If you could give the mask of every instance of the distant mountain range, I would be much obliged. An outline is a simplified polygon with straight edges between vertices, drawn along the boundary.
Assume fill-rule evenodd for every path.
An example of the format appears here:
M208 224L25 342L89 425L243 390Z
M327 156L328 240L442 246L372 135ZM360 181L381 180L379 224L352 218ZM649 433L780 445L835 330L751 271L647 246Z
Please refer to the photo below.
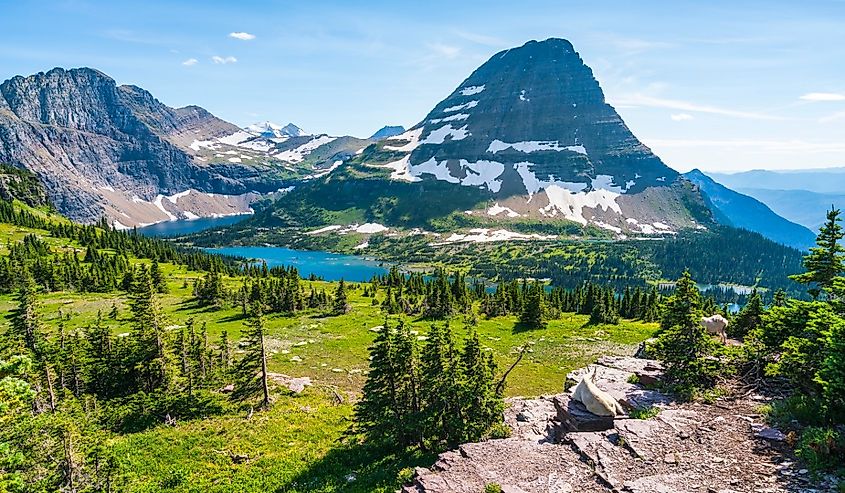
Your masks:
M684 174L684 177L699 186L711 204L714 215L720 223L757 232L772 240L785 245L804 250L814 245L815 235L812 231L801 225L791 222L772 211L768 206L752 197L732 190L718 183L712 178L697 169Z
M825 220L825 213L833 207L845 210L845 168L816 169L785 171L771 171L757 170L732 174L716 173L706 173L711 177L728 187L761 201L779 215L791 221L802 225L816 232Z

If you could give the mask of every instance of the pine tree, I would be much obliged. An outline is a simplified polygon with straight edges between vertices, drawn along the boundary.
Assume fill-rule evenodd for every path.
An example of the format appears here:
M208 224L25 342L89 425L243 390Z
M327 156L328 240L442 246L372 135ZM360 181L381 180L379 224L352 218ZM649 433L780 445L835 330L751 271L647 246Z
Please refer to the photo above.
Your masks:
M132 292L130 296L130 307L133 315L132 350L133 367L136 371L137 383L143 390L150 392L163 388L168 388L172 382L172 369L168 351L165 345L165 336L158 302L147 269L143 265L135 277Z
M339 282L334 294L332 309L332 313L335 315L340 315L348 313L351 307L348 302L345 283L342 278Z
M228 371L228 369L231 365L231 343L230 343L227 330L222 330L220 336L220 340L219 344L221 356L221 362L224 372Z
M258 305L251 305L250 313L243 332L246 344L245 353L238 366L237 371L239 382L233 395L236 399L245 400L260 394L262 398L261 407L265 409L269 408L270 402L269 386L267 366L267 358L265 342L265 325L262 308Z
M458 353L456 349L452 332L448 324L433 324L421 353L421 393L426 401L422 409L421 423L426 437L436 444L457 445L462 437L464 419L460 396L461 392L460 387L461 379Z
M166 280L162 272L159 264L157 260L153 260L150 270L150 278L153 286L156 291L163 294L168 292L168 288Z
M461 355L462 371L464 378L461 394L461 402L464 409L465 424L462 438L462 442L474 442L480 440L491 427L501 419L501 415L504 407L502 397L496 393L493 381L496 369L491 353L483 352L479 338L475 329L469 327L469 334L467 338Z
M21 285L16 296L17 307L11 311L10 335L12 339L18 341L21 346L36 355L40 352L42 343L42 324L37 309L37 288L34 280L29 270L24 268Z
M829 294L833 294L834 280L845 272L845 248L839 242L845 235L840 224L840 210L832 208L827 214L827 221L821 228L816 240L817 246L810 249L810 253L804 257L804 266L808 272L791 276L790 278L800 283L814 285Z
M749 333L760 325L762 321L762 317L765 311L760 294L754 289L746 304L739 313L732 324L728 327L731 337L738 338L743 338Z
M545 302L545 293L542 285L535 281L533 284L526 288L525 297L519 319L519 323L525 327L531 329L538 329L546 327L545 316L546 309Z
M677 281L675 291L665 303L660 332L655 345L655 354L666 364L666 376L671 383L676 385L678 392L690 394L697 389L709 387L714 383L716 370L712 361L707 358L714 344L701 324L701 296L688 271L685 271L681 278Z
M818 373L816 380L821 386L830 417L836 422L841 423L845 420L845 319L835 316L830 318L830 326L826 333L825 349L827 354Z
M402 410L400 406L400 376L397 362L396 331L389 326L386 319L384 325L369 348L370 358L370 367L361 398L355 408L355 420L358 430L366 436L368 440L378 443L397 443L402 447L409 445L402 430Z

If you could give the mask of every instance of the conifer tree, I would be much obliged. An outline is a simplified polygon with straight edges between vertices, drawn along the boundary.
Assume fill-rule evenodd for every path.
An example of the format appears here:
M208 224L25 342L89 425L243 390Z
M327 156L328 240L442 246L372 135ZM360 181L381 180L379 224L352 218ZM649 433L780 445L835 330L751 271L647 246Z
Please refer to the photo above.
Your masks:
M231 344L229 340L228 331L226 330L222 330L220 336L220 340L219 344L221 356L221 363L224 372L228 371L228 370L232 363L231 354Z
M655 354L666 364L666 377L682 393L691 393L697 389L709 387L714 383L715 373L714 363L707 359L714 344L701 324L701 295L687 270L676 283L675 291L665 303L660 332L655 345Z
M166 280L162 272L159 264L157 260L153 260L150 270L150 278L153 286L156 291L163 294L168 292L168 288Z
M829 294L833 294L834 280L845 272L845 247L839 243L845 234L841 225L840 210L833 208L827 213L827 220L821 228L816 240L817 246L811 248L809 254L804 257L804 266L807 271L801 274L790 276L790 278L800 283L814 285Z
M22 347L37 355L39 353L42 342L42 324L37 309L37 287L29 270L24 268L21 285L16 296L17 307L11 311L10 335L12 339L17 341Z
M745 306L740 311L731 325L727 328L732 337L744 338L749 333L761 324L765 309L760 295L755 288L751 294Z
M827 354L818 373L817 382L821 385L830 416L834 422L842 423L845 419L845 319L838 316L830 317L831 322L826 334L825 350Z
M546 310L545 301L545 293L542 285L537 282L533 282L530 286L526 287L525 297L519 319L520 324L527 328L534 329L546 328L545 315Z
M348 302L345 283L342 278L339 282L334 294L332 309L332 313L335 315L340 315L348 313L350 310L350 306Z
M463 387L461 391L461 402L464 407L464 414L466 422L463 432L462 441L467 442L479 441L494 424L500 420L503 409L502 396L496 393L493 381L496 369L491 353L482 351L481 344L476 330L470 327L461 356L462 370L464 377Z
M162 388L167 388L171 384L172 370L168 352L165 341L165 335L158 302L150 277L145 267L141 267L134 277L133 289L130 298L130 306L133 316L132 349L133 367L136 372L138 385L148 393Z
M252 305L243 333L247 345L245 349L246 353L240 361L237 370L237 374L239 381L233 396L240 400L246 400L258 395L262 396L261 407L267 409L270 405L269 382L267 367L267 357L265 343L265 324L262 308L258 305Z
M426 402L422 412L421 420L425 435L436 444L442 443L451 446L459 443L462 436L464 419L461 403L460 386L461 379L458 354L455 345L452 331L448 324L433 324L429 332L421 353L421 371L423 378L421 390Z
M384 326L378 333L370 349L370 369L363 390L362 396L355 408L355 419L358 429L371 441L378 443L398 442L403 448L409 444L402 440L405 435L402 431L402 419L400 405L400 377L397 362L396 335L386 319Z

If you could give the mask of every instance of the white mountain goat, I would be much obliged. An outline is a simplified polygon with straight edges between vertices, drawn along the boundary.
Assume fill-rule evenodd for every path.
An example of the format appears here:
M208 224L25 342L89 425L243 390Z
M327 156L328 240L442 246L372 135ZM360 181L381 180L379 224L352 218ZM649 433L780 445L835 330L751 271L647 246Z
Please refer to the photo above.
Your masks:
M593 381L593 377L589 374L585 374L574 390L572 397L583 404L589 412L598 416L608 416L613 417L626 414L621 406L612 396L598 388ZM594 368L593 376L597 372Z
M726 335L726 329L729 323L724 317L718 314L716 314L709 317L702 317L701 322L702 326L704 327L708 335L718 335L722 343L726 343L727 336Z

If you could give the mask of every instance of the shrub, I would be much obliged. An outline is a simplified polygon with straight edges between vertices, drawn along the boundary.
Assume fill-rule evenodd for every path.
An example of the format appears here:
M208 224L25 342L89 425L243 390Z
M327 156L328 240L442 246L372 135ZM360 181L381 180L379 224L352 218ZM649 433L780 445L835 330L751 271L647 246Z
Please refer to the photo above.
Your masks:
M653 406L643 408L638 408L634 409L628 413L630 418L637 419L650 419L658 416L660 412L660 408Z
M502 487L497 483L490 483L486 484L484 489L484 493L502 493L503 491Z
M813 471L832 470L838 470L845 473L845 434L832 428L818 427L808 427L802 434L798 444L797 453L800 458L805 461L808 467Z

